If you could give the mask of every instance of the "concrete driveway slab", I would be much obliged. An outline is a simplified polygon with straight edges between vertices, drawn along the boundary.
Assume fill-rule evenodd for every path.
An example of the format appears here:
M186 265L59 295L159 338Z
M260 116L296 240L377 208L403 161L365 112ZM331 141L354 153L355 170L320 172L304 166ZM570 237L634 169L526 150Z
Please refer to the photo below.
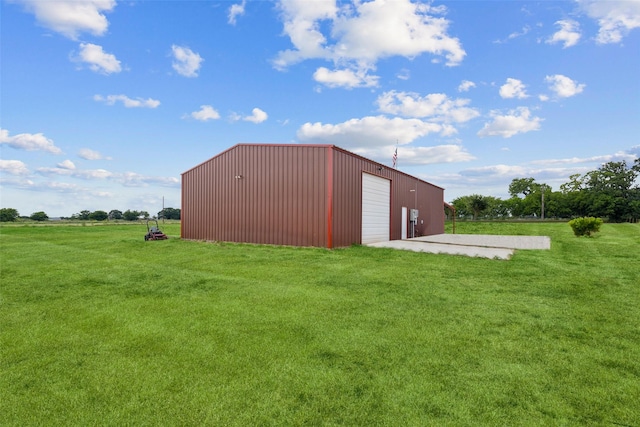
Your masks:
M549 236L523 236L501 235L481 235L459 234L441 234L429 236L419 237L410 240L417 240L426 242L476 246L515 249L531 249L548 250L551 246L551 242Z
M448 254L495 259L510 259L516 249L539 249L546 250L550 249L550 238L546 236L511 236L487 235L443 234L431 236L426 236L411 239L372 243L367 246L391 248L419 252Z
M406 240L398 240L383 242L371 243L366 246L389 248L418 252L422 252L440 254L444 254L461 255L473 257L480 257L494 259L510 259L514 252L512 249L500 248L490 248L475 246L435 243L433 243L412 239Z

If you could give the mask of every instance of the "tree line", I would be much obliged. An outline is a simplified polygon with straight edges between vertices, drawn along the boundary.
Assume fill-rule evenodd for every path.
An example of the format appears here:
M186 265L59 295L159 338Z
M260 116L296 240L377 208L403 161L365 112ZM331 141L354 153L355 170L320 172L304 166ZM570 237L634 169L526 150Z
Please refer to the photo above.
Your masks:
M556 192L550 185L538 182L533 178L514 178L509 186L510 198L505 200L490 196L484 196L476 194L459 197L452 202L458 218L524 218L528 217L551 218L598 217L610 222L637 222L640 218L640 162L638 157L631 166L624 161L605 163L596 170L581 174L570 175L568 182L562 184Z
M127 210L123 212L119 210L112 210L108 212L101 210L92 211L84 210L69 217L62 217L63 220L78 220L83 221L87 220L94 221L118 220L133 221L141 219L151 219L149 213L145 211ZM49 220L49 216L44 211L35 212L27 217L21 217L18 211L12 208L2 208L0 211L0 222L12 222L16 221L20 218L29 219L36 221L45 221ZM173 219L180 220L181 210L169 207L159 211L153 219Z

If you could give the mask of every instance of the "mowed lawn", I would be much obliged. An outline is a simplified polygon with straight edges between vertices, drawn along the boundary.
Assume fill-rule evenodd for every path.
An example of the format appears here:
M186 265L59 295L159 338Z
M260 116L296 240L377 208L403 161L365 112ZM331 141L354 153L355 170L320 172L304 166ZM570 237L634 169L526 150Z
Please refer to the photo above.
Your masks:
M409 252L355 246L336 250L210 243L179 240L179 224L162 226L170 240L144 242L145 225L74 226L0 226L0 426L58 425L216 425L339 425L356 426L573 425L640 426L640 224L605 224L595 238L576 238L567 223L458 223L457 233L550 235L551 251L519 251L508 261Z

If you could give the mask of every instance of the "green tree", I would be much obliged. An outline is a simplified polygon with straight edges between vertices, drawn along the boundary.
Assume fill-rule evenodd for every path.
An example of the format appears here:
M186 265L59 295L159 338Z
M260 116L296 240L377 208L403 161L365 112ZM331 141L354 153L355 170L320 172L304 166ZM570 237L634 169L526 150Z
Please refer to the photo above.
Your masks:
M545 197L545 217L550 218L554 217L557 218L570 218L573 216L570 207L568 200L569 200L569 195L559 191L554 192L550 191Z
M179 220L181 212L180 209L176 209L169 207L170 208L165 208L162 210L158 212L158 218L170 219L174 219Z
M518 197L521 193L525 198L539 187L539 185L535 183L535 178L517 178L513 179L509 186L509 194L513 197Z
M49 219L49 218L45 212L41 211L37 212L35 212L31 214L30 219L36 221L45 221Z
M585 189L584 178L579 174L574 174L569 177L570 181L561 185L560 189L564 194L575 192L579 192Z
M104 211L100 210L98 210L93 212L89 215L89 219L96 221L103 221L107 219L108 219L108 213Z
M485 216L492 218L506 218L511 216L511 209L510 204L503 200L499 198L491 196L484 196L487 202L487 207L485 211Z
M140 212L133 210L135 211L130 210L126 210L123 214L123 218L128 221L134 221L138 219L140 215Z
M84 210L79 213L73 214L71 218L73 219L80 220L89 220L90 218L91 212L88 210Z
M635 202L637 196L638 186L634 184L640 173L637 160L630 168L624 160L620 162L609 162L604 164L596 170L589 172L584 176L585 188L588 194L588 215L599 217L607 217L609 221L618 222L633 219Z
M470 210L468 201L470 196L462 196L453 200L450 204L454 206L458 219L459 218L473 217L473 212Z
M19 214L17 210L12 208L4 208L0 209L0 222L15 222L19 216Z
M123 219L123 214L121 211L117 210L111 210L108 215L108 218L111 220L116 220Z

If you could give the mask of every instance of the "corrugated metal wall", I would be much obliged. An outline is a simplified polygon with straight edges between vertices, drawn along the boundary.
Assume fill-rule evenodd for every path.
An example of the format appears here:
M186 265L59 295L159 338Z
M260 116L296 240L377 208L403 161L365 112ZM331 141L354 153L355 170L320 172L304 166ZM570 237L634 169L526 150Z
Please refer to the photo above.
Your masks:
M328 222L327 164L329 160L327 147L294 145L237 145L183 174L182 198L182 237L186 239L242 242L302 246L327 246Z
M391 179L391 239L401 239L401 217L402 207L419 209L420 215L416 231L419 236L444 233L443 189L406 174L333 146L299 145L275 145L239 144L182 174L182 237L186 239L243 242L299 246L340 247L361 242L362 214L362 171Z
M402 207L419 209L419 217L416 229L417 235L431 235L444 233L444 212L443 208L444 194L443 189L397 170L361 157L340 148L334 147L333 164L334 183L333 206L333 239L334 247L346 246L361 242L362 214L361 198L362 182L362 171L391 180L391 240L401 239L402 217Z

